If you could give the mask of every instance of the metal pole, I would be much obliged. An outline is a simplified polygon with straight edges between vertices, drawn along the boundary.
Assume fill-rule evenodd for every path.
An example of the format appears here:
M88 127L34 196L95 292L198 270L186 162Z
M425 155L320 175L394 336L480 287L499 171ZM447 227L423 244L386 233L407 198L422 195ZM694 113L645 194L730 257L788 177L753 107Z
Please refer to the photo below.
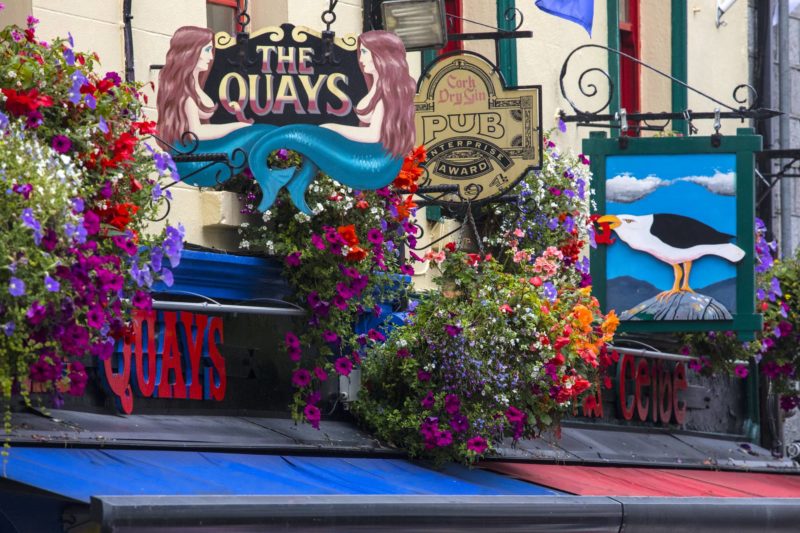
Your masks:
M307 313L301 309L251 306L237 305L231 305L203 302L198 303L192 302L168 301L159 301L155 300L151 303L153 308L159 310L188 311L195 311L205 313L234 313L264 315L291 316L303 316Z
M784 149L790 148L791 144L790 133L791 99L791 67L789 57L790 44L789 27L789 15L788 0L779 0L778 18L779 40L779 54L780 90L779 103L780 109L783 113L780 118L780 146ZM780 186L781 228L781 255L785 258L791 257L793 249L792 236L792 219L793 183L791 179L782 178Z

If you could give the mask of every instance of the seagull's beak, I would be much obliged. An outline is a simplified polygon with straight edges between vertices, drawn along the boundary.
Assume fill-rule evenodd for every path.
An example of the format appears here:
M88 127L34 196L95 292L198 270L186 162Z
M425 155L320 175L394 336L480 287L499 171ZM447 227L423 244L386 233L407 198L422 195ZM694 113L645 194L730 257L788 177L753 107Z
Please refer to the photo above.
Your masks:
M611 215L604 215L597 220L598 223L603 224L608 224L609 228L613 229L621 225L621 221L617 216Z

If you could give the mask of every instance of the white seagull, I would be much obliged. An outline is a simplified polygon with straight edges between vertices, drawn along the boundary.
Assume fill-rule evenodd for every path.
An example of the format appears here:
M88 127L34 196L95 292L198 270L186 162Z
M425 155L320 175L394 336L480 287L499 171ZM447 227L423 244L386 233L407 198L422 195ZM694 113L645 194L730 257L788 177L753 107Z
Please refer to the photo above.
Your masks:
M673 214L653 214L636 216L624 214L600 216L598 223L607 223L609 227L614 230L620 239L634 249L645 252L666 263L672 265L675 277L672 289L661 293L656 297L659 301L681 292L694 292L688 284L693 261L707 255L719 256L733 263L741 261L745 255L744 250L730 242L735 236L720 232L702 222L689 217Z

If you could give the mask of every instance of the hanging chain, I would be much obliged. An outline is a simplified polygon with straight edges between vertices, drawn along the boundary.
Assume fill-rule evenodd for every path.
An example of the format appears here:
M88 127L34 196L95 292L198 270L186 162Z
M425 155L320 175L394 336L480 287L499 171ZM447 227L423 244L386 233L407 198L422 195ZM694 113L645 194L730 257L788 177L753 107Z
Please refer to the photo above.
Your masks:
M327 10L323 11L321 18L322 22L325 24L326 28L322 33L322 50L321 59L314 58L314 64L331 64L338 65L341 61L337 55L334 45L334 38L335 34L331 29L332 24L336 21L336 15L334 11L338 3L338 0L329 0L329 5Z
M244 32L246 27L250 24L251 18L248 12L248 8L249 0L238 0L237 13L237 21L239 32Z
M331 26L336 20L336 15L334 11L338 3L338 0L329 0L329 6L327 10L323 11L321 18L322 22L326 25L326 32L330 32Z

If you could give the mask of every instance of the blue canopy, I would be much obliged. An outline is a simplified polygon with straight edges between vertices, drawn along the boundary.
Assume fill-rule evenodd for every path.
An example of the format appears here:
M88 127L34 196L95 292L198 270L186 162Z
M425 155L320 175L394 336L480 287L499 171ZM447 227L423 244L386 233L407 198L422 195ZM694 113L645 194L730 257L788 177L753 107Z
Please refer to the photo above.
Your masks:
M560 492L486 471L451 464L440 470L434 470L400 459L262 455L212 452L105 449L68 449L23 447L13 446L6 467L6 478L80 501L89 502L91 496L106 495L475 495L560 495Z

